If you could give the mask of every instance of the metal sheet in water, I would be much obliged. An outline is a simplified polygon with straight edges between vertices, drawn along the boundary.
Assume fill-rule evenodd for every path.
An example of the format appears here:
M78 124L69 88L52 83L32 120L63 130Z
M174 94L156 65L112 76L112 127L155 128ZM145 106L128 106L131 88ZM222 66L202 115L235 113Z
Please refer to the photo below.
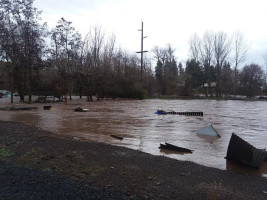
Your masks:
M260 168L263 163L265 159L265 150L261 149L258 149L253 146L238 136L236 134L232 133L227 152L227 154L226 158L233 161L242 163L251 167L258 168Z
M197 130L196 133L196 134L201 135L212 136L216 137L220 137L220 136L216 130L214 129L212 125L208 125L210 126L207 126Z

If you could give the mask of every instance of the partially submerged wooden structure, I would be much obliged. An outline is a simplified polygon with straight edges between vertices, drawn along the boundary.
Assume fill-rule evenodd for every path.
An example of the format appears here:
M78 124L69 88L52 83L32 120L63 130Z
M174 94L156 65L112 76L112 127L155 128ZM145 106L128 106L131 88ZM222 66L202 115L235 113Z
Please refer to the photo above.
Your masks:
M171 111L167 112L163 110L158 110L154 113L157 114L164 115L168 114L177 115L194 116L203 116L203 112L177 112Z
M160 148L159 146L160 149L165 149L179 152L186 153L191 153L194 151L186 148L176 146L165 142L165 144L160 144Z
M112 134L111 137L112 137L119 140L123 140L123 137L115 135Z

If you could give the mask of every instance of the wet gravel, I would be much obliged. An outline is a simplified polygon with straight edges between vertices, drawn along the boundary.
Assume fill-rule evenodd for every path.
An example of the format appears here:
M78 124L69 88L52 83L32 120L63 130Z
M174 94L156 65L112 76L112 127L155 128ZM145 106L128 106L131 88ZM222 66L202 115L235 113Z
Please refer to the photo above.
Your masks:
M94 200L101 199L115 200L119 199L123 200L125 199L129 199L129 197L122 193L117 191L108 190L104 188L99 188L87 185L83 182L79 182L66 177L56 175L52 172L48 172L36 169L33 169L15 165L13 163L2 161L0 161L0 199L64 199L90 199ZM132 195L131 199L139 199L133 196Z

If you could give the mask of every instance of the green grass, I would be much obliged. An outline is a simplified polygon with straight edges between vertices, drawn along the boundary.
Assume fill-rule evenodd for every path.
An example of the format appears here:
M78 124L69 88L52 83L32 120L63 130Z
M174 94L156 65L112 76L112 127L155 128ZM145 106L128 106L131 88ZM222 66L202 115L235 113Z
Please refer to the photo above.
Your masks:
M53 171L51 169L47 167L48 168L44 168L43 171L49 172Z
M0 151L0 156L3 157L8 157L16 155L14 153L9 151L4 148L1 148Z
M26 155L31 155L36 153L37 152L33 147L31 150L26 152Z

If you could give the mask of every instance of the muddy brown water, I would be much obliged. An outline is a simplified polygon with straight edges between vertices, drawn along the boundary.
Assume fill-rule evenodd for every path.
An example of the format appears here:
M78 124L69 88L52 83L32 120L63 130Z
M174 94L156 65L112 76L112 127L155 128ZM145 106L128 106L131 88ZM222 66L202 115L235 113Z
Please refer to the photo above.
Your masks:
M267 162L265 162L260 170L252 170L234 163L227 162L225 158L229 141L233 132L257 148L267 148L267 102L261 101L236 101L196 100L107 100L96 102L87 102L85 98L81 99L74 97L72 101L68 101L68 103L29 104L22 104L16 99L17 106L37 106L38 110L24 111L0 111L0 120L22 122L33 125L58 134L64 134L83 139L96 141L130 148L156 155L164 155L175 159L192 161L199 164L215 168L231 170L267 177ZM194 150L193 154L180 154L169 151L164 151L159 149L159 144L165 142ZM221 136L220 138L205 137L196 135L195 130L211 124L218 131ZM158 109L163 109L167 111L187 112L194 111L203 111L205 116L158 115L153 113ZM0 99L0 107L6 107L11 106L7 97ZM89 112L73 112L76 107L88 108ZM52 105L53 110L43 110L43 105ZM112 134L125 138L122 141L110 136Z

